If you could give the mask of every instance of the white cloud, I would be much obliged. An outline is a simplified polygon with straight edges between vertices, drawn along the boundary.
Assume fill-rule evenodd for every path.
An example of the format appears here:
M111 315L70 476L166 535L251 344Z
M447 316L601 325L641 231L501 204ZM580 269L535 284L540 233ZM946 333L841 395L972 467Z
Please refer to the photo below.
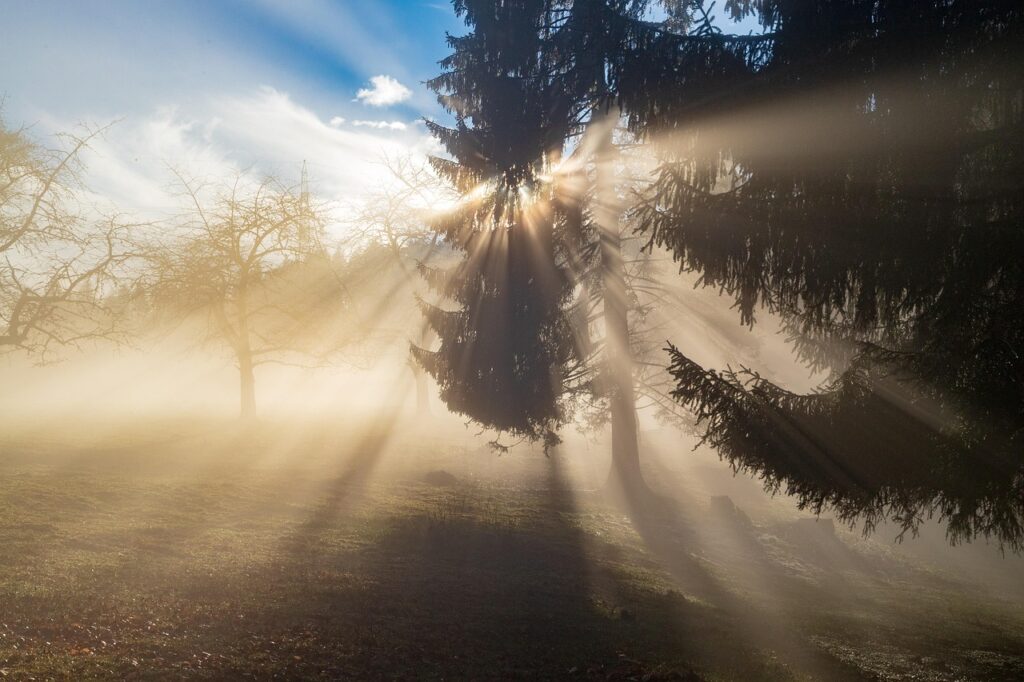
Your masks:
M331 118L329 122L332 127L339 127L343 125L346 121L345 117L336 116Z
M369 79L372 87L360 89L357 93L356 99L366 104L379 107L392 105L408 99L412 96L412 91L395 79L386 75L378 75Z
M367 120L355 120L351 124L356 127L367 127L379 129L406 130L408 126L404 123L400 121Z
M399 121L354 121L342 128L334 119L322 118L277 89L264 87L254 92L195 101L187 111L180 108L161 108L146 114L126 117L92 145L86 163L88 183L98 197L131 215L157 220L181 213L182 199L172 168L195 180L214 182L248 170L254 178L266 173L277 175L286 183L297 182L303 160L308 163L312 190L326 202L357 201L392 180L381 159L409 155L419 157L436 152L434 138ZM69 122L53 121L48 127L57 130L75 129ZM337 224L341 224L345 213L339 202Z

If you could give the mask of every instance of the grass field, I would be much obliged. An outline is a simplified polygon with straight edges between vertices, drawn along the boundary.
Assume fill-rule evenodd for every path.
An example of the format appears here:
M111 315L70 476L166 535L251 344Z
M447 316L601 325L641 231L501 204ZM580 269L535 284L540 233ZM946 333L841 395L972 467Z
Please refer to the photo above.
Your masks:
M922 552L807 517L706 456L692 465L688 447L657 449L646 475L662 496L627 514L595 490L604 466L599 445L568 447L549 458L526 450L498 457L464 433L379 422L347 429L326 425L261 424L245 430L210 423L111 427L11 424L0 441L0 675L10 679L368 679L855 680L1024 680L1024 599L1017 583L1021 559L946 547L941 539Z

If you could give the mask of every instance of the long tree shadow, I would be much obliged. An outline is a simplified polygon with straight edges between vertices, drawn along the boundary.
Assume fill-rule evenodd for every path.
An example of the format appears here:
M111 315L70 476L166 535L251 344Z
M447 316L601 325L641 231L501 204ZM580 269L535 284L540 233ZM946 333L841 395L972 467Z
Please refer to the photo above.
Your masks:
M573 492L563 478L557 456L547 460L547 479L544 488L510 493L461 484L443 488L418 487L405 493L422 501L411 513L390 515L375 532L375 540L350 553L320 540L325 528L305 523L289 545L293 553L280 573L294 572L294 563L317 582L283 601L267 623L267 635L282 640L281 629L309 636L291 638L303 666L334 676L361 678L502 679L624 679L649 675L649 679L700 679L688 669L673 629L678 601L659 592L650 620L638 621L629 609L617 607L636 589L620 584L611 574L598 576L602 588L594 590L596 573L585 534L574 521L577 510ZM320 522L331 525L330 517L318 516Z
M546 485L540 489L498 492L462 485L436 489L406 489L402 495L419 503L403 513L391 513L373 532L373 541L346 552L344 542L324 541L345 519L321 519L323 526L304 524L289 545L291 552L272 573L279 581L297 578L296 592L280 594L274 609L263 613L264 639L291 642L289 651L304 669L335 676L362 678L509 679L701 679L691 666L733 679L777 679L789 677L788 671L768 666L747 632L737 632L732 611L724 617L720 599L713 609L656 585L641 567L642 559L619 545L585 532L581 519L606 513L592 507L581 508L577 494L564 480L558 455L548 459ZM710 585L715 582L701 570L692 570ZM820 679L854 679L832 675Z
M328 528L341 515L354 507L365 493L367 485L393 437L401 412L401 403L393 401L372 420L358 438L345 449L350 453L339 471L320 491L321 499L309 517L294 535L292 542L301 545L308 544L312 535L319 529Z
M647 550L657 558L681 589L712 605L729 625L738 640L762 652L766 660L778 660L785 670L805 678L836 681L869 679L852 667L823 652L787 623L788 614L776 609L767 609L727 588L725 576L714 575L701 557L711 543L730 545L727 555L738 564L733 571L747 581L759 583L762 590L777 589L780 576L772 574L772 563L758 543L727 525L715 527L707 518L699 518L678 501L648 490L626 489L620 501Z
M461 482L443 486L389 476L381 459L396 448L387 441L396 414L368 426L337 459L342 465L326 485L305 487L280 471L272 478L215 481L197 497L190 488L158 482L142 489L155 507L180 514L183 535L169 536L172 520L157 516L131 528L148 533L143 544L117 543L36 563L21 560L0 582L7 638L0 638L0 657L13 656L15 675L60 669L77 678L106 678L307 679L317 677L333 679L700 679L691 668L716 679L857 679L857 675L810 644L779 613L739 597L708 558L750 563L743 575L764 573L765 590L779 587L749 531L735 526L719 548L709 547L691 507L642 497L628 520L593 494L567 484L560 455L533 460L544 465L537 484L525 489ZM55 503L73 491L31 480L13 489L10 508L22 514L37 492ZM65 545L74 538L59 524L51 530L32 528L18 547ZM123 525L107 505L84 520L94 536ZM124 511L136 515L151 508L136 505ZM116 477L103 485L113 488L122 483ZM75 494L92 495L92 484ZM808 588L812 602L821 595Z

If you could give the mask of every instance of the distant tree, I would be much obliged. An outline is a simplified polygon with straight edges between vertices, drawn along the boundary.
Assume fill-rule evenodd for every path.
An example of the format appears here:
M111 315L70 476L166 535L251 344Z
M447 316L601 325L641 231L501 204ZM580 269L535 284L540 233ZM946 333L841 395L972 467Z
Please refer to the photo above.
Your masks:
M638 220L653 242L672 250L683 266L735 297L742 321L752 325L760 305L782 316L803 358L833 375L819 394L795 395L747 370L720 373L701 368L676 347L671 350L677 397L704 421L706 438L737 466L757 472L773 490L783 486L814 510L832 506L845 520L893 518L910 530L934 511L947 520L953 541L984 533L1019 548L1024 538L1024 180L1024 5L1012 2L819 2L730 0L725 7L736 16L756 15L764 27L762 36L723 36L705 21L684 33L651 33L623 63L620 92L634 131L658 142L663 161Z
M0 120L0 350L21 349L44 359L59 347L79 344L90 339L112 339L121 337L109 298L120 270L134 255L129 239L129 226L116 216L103 216L100 208L85 202L80 154L101 130L88 131L81 135L66 134L61 136L64 146L49 150L30 140L24 130L11 130Z
M229 346L239 370L241 414L247 418L255 412L255 368L268 363L286 363L302 357L319 357L340 344L330 325L345 294L338 287L321 243L324 221L322 210L313 204L305 188L285 186L273 178L256 179L240 174L233 182L213 185L197 183L178 176L188 205L173 236L150 250L146 286L156 310L178 321L201 319L210 335ZM314 329L327 325L329 336L317 343Z

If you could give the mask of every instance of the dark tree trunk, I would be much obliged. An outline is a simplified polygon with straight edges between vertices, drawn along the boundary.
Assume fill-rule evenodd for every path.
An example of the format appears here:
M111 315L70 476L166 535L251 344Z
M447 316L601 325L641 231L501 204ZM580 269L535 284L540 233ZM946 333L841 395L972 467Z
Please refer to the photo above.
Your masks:
M240 415L244 420L253 417L256 409L255 394L254 362L249 329L249 277L243 273L239 283L239 294L235 303L238 320L237 334L235 340L235 347L238 363L240 379Z
M603 312L605 331L605 389L609 397L612 435L612 462L607 488L615 492L632 493L646 490L640 467L635 395L633 381L633 368L629 337L627 292L619 223L621 210L615 187L614 168L616 153L612 138L618 110L613 110L602 115L595 115L593 125L598 126L600 140L596 154L595 202L594 215L600 234L603 290Z
M250 352L246 349L238 352L238 357L240 380L240 413L242 418L247 418L252 417L255 413L256 406L255 399L255 381L253 360Z

